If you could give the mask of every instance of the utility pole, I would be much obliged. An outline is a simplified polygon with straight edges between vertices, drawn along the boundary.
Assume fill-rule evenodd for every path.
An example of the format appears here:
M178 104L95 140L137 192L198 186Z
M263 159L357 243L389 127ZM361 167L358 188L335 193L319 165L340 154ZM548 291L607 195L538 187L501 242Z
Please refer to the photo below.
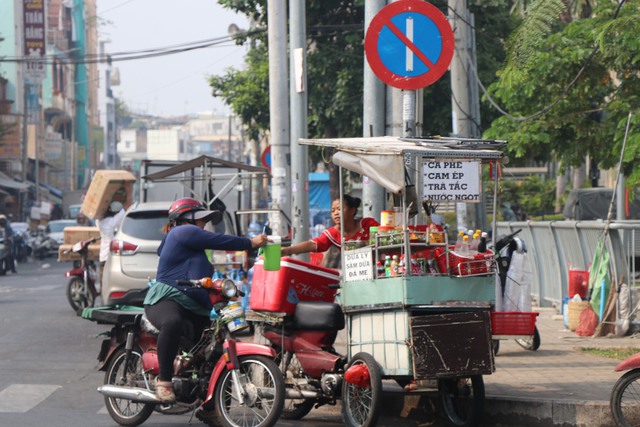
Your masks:
M289 168L289 115L287 81L288 83L287 62L286 27L286 0L268 0L267 4L268 10L269 75L269 93L271 152L272 165L271 170L272 175L271 179L272 207L281 209L285 212L290 212L290 204L288 194L288 187L290 175ZM274 233L282 235L288 232L284 224L279 223L281 219L277 218L270 218L270 226Z
M308 164L308 146L298 144L298 139L307 137L307 89L306 66L306 7L304 1L296 0L289 0L290 20L290 101L291 109L290 113L291 135L291 199L292 207L291 211L292 227L292 243L297 244L310 239ZM304 254L295 257L308 261L310 255Z
M467 138L477 138L481 136L480 125L479 102L477 84L473 76L473 68L476 68L475 49L475 37L473 27L473 16L468 9L466 0L447 0L451 15L451 20L455 38L455 47L453 59L450 68L452 99L452 133L454 137ZM484 196L479 204L457 203L456 208L458 229L465 227L471 229L479 228L485 231L488 227L485 209Z
M363 137L381 136L385 135L385 85L373 72L366 58L365 57L364 62L363 115ZM385 209L385 192L383 187L363 176L362 198L363 200L363 208L362 217L369 217L380 218L381 211ZM365 19L365 34L372 19L386 4L386 0L366 0L364 5Z
M21 157L22 165L21 176L23 184L27 182L28 152L28 107L28 88L26 80L24 76L24 70L23 73L23 82L22 86L23 96L23 104L22 126L21 133L22 131ZM20 191L21 221L26 219L27 215L27 209L28 191ZM26 68L25 64L22 68Z

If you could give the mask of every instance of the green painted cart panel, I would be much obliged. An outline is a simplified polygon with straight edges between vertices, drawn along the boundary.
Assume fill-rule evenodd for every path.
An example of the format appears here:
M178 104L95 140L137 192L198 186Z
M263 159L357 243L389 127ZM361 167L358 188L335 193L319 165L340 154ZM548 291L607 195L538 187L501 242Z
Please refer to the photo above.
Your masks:
M342 282L341 300L345 309L390 304L401 304L406 306L417 305L432 305L447 301L495 302L495 275L487 276L425 276L395 277L366 281Z

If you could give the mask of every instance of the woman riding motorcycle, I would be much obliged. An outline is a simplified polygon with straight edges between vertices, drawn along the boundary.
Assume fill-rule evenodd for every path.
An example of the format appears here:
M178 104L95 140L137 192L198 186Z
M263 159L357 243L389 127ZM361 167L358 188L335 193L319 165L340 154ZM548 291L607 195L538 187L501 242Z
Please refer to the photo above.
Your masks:
M206 210L200 202L192 198L183 198L174 202L169 209L169 222L164 229L166 234L158 250L159 262L155 285L151 287L144 301L145 313L150 322L160 331L157 341L159 372L156 388L156 395L163 401L168 403L176 401L172 385L173 362L178 350L180 338L184 334L187 321L194 327L189 333L192 337L198 337L209 323L209 316L212 308L206 289L177 285L177 281L194 280L213 276L213 266L205 253L206 249L239 251L264 246L267 242L267 236L263 234L251 238L231 236L204 230L205 225L211 220L214 224L221 220L222 212Z

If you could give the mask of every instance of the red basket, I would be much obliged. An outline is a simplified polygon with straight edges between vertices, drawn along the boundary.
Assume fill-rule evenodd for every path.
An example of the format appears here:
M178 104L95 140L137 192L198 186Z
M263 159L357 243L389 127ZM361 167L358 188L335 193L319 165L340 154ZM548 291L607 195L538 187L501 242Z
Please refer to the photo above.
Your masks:
M453 247L452 245L446 253L448 257L449 265L449 271L447 271L445 252L440 252L437 256L436 261L440 272L446 274L449 272L454 275L461 276L486 274L492 271L494 253L490 250L484 253L480 253L469 256L463 256L453 251Z
M491 312L492 335L534 335L535 327L536 317L540 314L536 312Z

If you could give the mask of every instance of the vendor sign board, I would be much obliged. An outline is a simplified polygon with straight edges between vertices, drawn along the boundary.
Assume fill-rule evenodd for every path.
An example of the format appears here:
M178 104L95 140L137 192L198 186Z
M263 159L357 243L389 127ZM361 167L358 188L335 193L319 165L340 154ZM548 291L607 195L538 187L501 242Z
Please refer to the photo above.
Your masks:
M344 251L344 274L345 272L344 280L348 282L352 281L373 280L373 262L372 251L370 247Z
M480 202L481 198L481 170L479 161L457 160L430 160L423 163L423 192L422 199L437 202L441 201L464 202Z

